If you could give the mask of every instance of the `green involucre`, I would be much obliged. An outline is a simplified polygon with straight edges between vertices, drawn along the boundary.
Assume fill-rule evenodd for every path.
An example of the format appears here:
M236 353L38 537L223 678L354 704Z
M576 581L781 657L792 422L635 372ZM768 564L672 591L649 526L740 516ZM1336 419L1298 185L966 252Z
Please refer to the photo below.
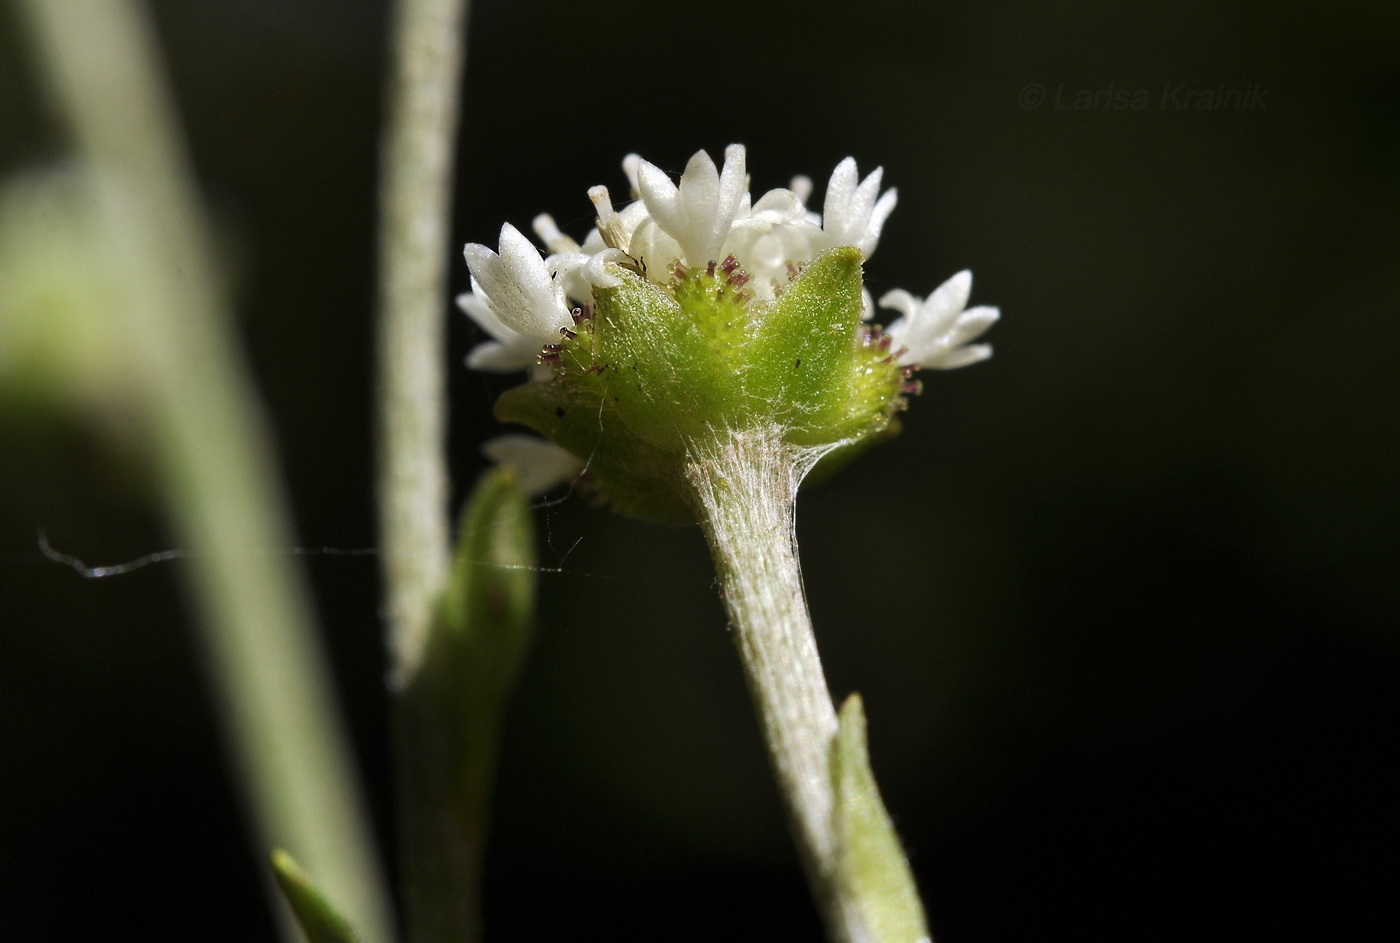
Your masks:
M621 266L608 266L621 284L595 289L593 310L558 347L555 377L508 390L497 403L498 418L530 426L587 462L588 476L618 510L638 517L670 521L694 520L682 470L695 442L712 439L718 430L777 425L788 443L805 448L845 447L889 429L893 413L903 407L904 372L887 350L861 330L861 252L848 247L831 250L812 262L772 301L756 301L743 289L749 277L731 261L678 273L670 286L663 287Z

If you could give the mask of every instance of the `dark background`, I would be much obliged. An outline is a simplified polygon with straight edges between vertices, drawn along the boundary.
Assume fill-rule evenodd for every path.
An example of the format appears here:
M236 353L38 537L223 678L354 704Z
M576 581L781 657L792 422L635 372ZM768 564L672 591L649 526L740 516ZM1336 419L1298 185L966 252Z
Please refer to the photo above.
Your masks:
M804 497L799 522L811 601L833 691L864 693L876 772L908 846L940 941L1387 938L1400 930L1393 773L1400 583L1395 579L1400 178L1400 13L1394 4L1018 3L776 3L708 5L479 0L474 3L453 246L453 288L467 286L459 248L548 210L576 237L589 227L588 185L626 192L618 161L630 150L677 171L694 149L747 143L755 194L805 171L819 183L849 153L900 189L900 202L867 273L875 295L897 285L923 295L963 266L977 273L974 301L1002 306L990 364L929 377L901 435ZM242 832L175 563L92 582L37 557L35 532L93 563L115 563L170 546L139 457L82 422L15 400L0 404L0 918L5 940L271 940L258 868ZM509 719L488 880L487 920L493 940L818 940L819 929L790 848L697 531L636 525L571 499L538 513L544 574L539 640ZM354 549L373 545L371 408L374 183L387 12L380 0L165 0L152 4L200 180L226 238L251 367L269 406L303 544ZM305 560L385 843L389 777L376 562L370 557ZM0 6L0 172L40 166L62 154L8 6ZM512 381L453 369L451 456L459 492L480 469L493 396ZM1204 112L1163 107L1163 88L1263 90L1263 108ZM1144 110L1061 110L1080 90L1147 92ZM454 315L450 356L459 364L475 334Z

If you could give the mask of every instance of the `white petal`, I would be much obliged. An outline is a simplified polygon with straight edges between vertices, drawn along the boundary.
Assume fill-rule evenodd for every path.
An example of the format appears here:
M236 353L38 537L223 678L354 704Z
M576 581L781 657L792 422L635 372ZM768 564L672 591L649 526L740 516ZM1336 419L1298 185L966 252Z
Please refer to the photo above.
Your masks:
M523 434L505 434L487 441L482 447L483 454L499 464L512 466L517 472L522 490L531 495L540 494L573 478L583 466L583 462L569 452L547 440Z
M929 311L928 317L936 316L943 319L955 316L963 310L970 296L972 284L972 273L968 270L963 270L950 278L937 289L924 305Z
M852 207L861 221L862 227L868 219L878 197L883 173L882 167L878 167L869 175L857 187L852 200Z
M894 289L883 295L879 301L879 307L900 311L904 318L911 318L920 305L920 300L903 289Z
M859 248L868 257L875 249L884 223L897 201L897 194L892 190L880 197L879 189L882 178L882 168L876 168L863 182L859 180L857 165L853 158L846 158L833 171L825 197L822 221L827 247L852 246Z
M583 270L592 256L579 251L550 256L546 261L547 266L563 289L567 298L579 304L591 304L593 300L592 287L583 274Z
M959 346L979 336L1000 318L999 308L983 306L966 310L957 319L948 336L949 346Z
M858 170L854 158L847 157L838 164L830 177L825 195L823 209L823 229L829 233L844 232L850 228L851 224L848 218L848 211L858 180Z
M638 184L641 197L647 207L650 214L664 225L671 223L679 224L679 191L666 173L649 161L641 160L638 166Z
M771 223L789 222L796 223L805 221L805 209L799 196L794 191L783 189L773 189L764 194L752 207L747 215L747 219L741 218L737 224L751 224L755 220Z
M466 359L467 366L472 369L487 372L514 372L528 369L537 363L540 345L536 344L528 349L524 349L496 341L488 341L475 346Z
M813 189L813 183L811 179L805 175L799 175L792 178L789 185L789 189L796 195L800 202L805 205L810 197Z
M746 166L746 150L743 145L731 144L725 149L725 162L721 172L720 191L720 217L731 223L737 215L742 202L748 199L748 178Z
M479 327L496 340L507 340L520 334L505 326L495 314L483 298L471 292L458 295L455 300L459 308L473 320Z
M532 227L537 236L545 245L551 254L578 252L580 248L575 241L561 232L552 216L548 214L540 214L532 221Z
M713 222L721 197L721 186L720 175L715 165L706 152L702 150L693 155L682 174L677 190L679 207L684 216L683 226L693 230L695 235L702 238L707 234L708 224Z
M883 194L875 204L870 214L866 235L869 247L863 246L862 249L867 258L872 254L877 245L885 222L897 204L897 189L891 188Z
M680 245L648 216L641 223L632 235L630 255L644 263L647 274L650 279L660 284L666 283L670 277L670 263L681 257Z
M640 198L640 192L638 178L639 166L641 162L641 157L633 152L624 157L622 163L623 171L629 182L631 196L634 200Z
M990 358L992 354L992 349L990 345L983 344L956 348L942 353L929 361L921 363L920 366L933 369L953 369L977 363Z
M689 161L678 185L672 183L665 173L646 160L638 164L638 186L650 216L680 246L683 260L693 266L719 260L719 251L741 211L747 196L746 185L745 152L741 145L727 147L723 171L718 169L705 151L698 151Z
M464 252L478 294L484 296L491 309L506 326L518 332L539 337L550 337L571 321L561 287L556 284L538 250L513 226L506 224L501 230L499 255L484 246L468 243Z
M605 249L590 258L582 270L582 275L594 288L609 288L618 286L622 283L620 278L606 269L606 263L623 261L626 257L624 253L616 249Z

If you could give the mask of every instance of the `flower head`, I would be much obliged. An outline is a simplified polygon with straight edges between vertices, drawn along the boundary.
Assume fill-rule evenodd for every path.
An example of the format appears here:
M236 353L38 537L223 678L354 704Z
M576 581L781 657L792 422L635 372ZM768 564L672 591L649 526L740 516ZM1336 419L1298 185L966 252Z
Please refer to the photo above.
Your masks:
M502 419L530 425L588 466L580 482L598 487L620 507L644 517L685 517L687 500L678 472L697 443L720 428L775 424L794 447L825 454L893 428L893 417L920 388L911 375L921 368L949 369L987 358L990 346L970 343L999 316L995 308L966 308L972 276L960 272L924 300L898 289L884 294L879 304L902 314L887 329L865 324L875 309L862 284L860 264L874 252L897 193L882 189L880 167L861 179L854 159L843 160L829 178L821 214L810 209L811 181L804 177L751 199L744 147L731 145L720 167L702 150L690 159L678 182L635 154L622 161L633 199L620 209L604 185L589 190L597 225L580 243L563 234L550 216L536 217L533 229L550 254L545 256L508 223L501 231L498 252L473 243L465 248L473 289L457 301L491 339L471 351L469 366L502 372L534 367L531 382L504 393L496 409ZM513 455L529 455L516 441Z
M966 343L979 336L1000 318L996 307L965 308L971 290L972 274L965 270L950 278L924 301L900 289L890 291L880 298L879 306L901 312L902 316L890 324L886 331L901 348L897 355L899 362L909 366L949 370L988 359L992 353L990 345Z

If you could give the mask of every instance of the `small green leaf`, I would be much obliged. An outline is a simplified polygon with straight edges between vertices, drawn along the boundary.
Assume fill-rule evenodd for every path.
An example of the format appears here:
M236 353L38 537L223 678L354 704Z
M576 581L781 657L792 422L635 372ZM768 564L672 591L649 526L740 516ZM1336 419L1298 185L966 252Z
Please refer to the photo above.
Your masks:
M270 860L276 881L309 943L361 943L361 938L314 885L309 877L286 852L279 849L271 853Z
M528 505L513 470L503 465L486 472L478 482L461 517L452 569L426 644L422 664L404 698L405 719L411 718L415 729L405 736L429 738L433 751L416 759L435 764L434 776L452 818L451 837L471 844L483 841L489 796L505 703L521 670L530 640L535 594L534 528Z
M433 665L429 669L449 676L451 688L472 687L485 699L497 701L512 687L526 650L534 604L535 561L533 524L525 497L512 470L501 466L482 475L461 517L453 565L425 657Z
M859 694L849 696L840 710L838 732L831 749L831 772L835 795L833 815L837 845L837 877L848 899L858 900L871 943L928 943L930 938L913 875L878 791L869 763L863 707Z
M413 938L446 942L480 940L480 885L492 790L505 707L529 648L535 588L534 530L529 508L514 471L502 465L484 474L462 514L452 568L432 623L419 668L398 697L396 722L400 752L401 841L407 918Z
M859 378L882 356L861 351L857 337L861 308L861 253L853 247L834 249L811 262L767 311L752 352L751 391L756 398L779 407L779 422L788 429L788 440L803 444L824 444L846 438L887 417L889 401L899 390L898 369L891 364L880 371L886 382L880 396L868 398L853 395Z

